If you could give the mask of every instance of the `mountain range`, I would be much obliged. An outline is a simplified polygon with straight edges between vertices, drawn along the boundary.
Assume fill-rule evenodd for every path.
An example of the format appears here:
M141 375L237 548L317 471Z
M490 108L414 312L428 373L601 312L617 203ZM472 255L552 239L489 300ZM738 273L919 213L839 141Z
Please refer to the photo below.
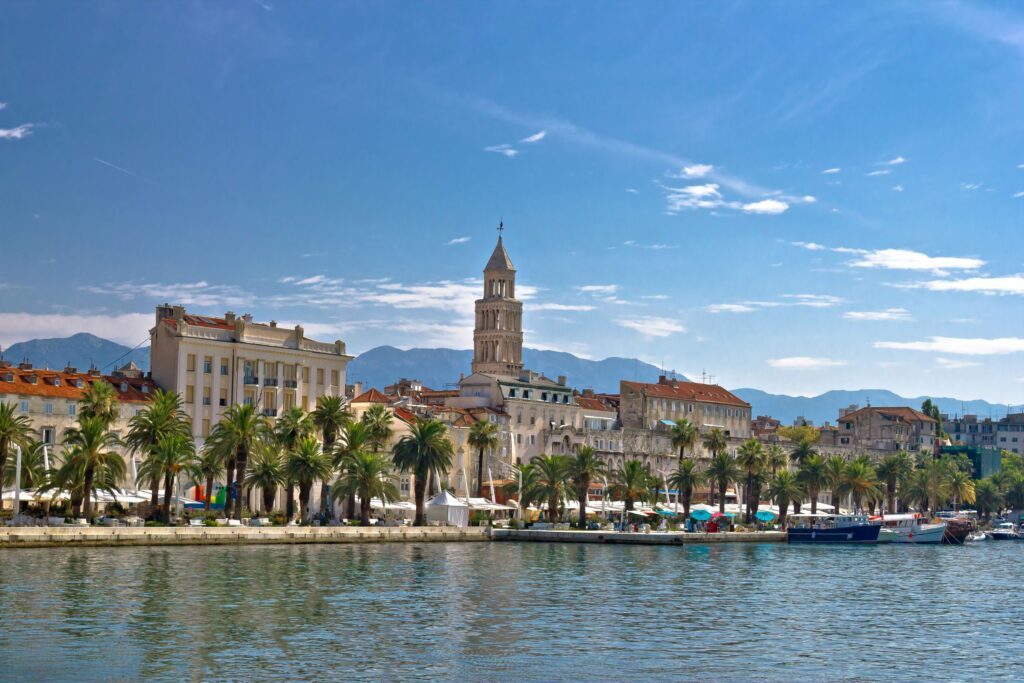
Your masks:
M441 348L401 350L390 346L380 346L362 353L349 364L347 376L349 383L360 382L366 387L382 388L403 377L417 380L432 388L441 389L454 386L462 374L468 374L473 351ZM919 407L927 396L904 397L884 389L834 390L813 397L773 394L754 388L736 388L733 392L752 405L752 415L770 415L788 425L801 416L819 425L827 421L835 422L840 409L852 404L885 406L904 405ZM83 370L95 365L106 373L132 359L143 371L149 368L149 347L133 349L87 333L80 333L66 338L32 340L11 345L3 353L4 358L16 364L26 358L37 367L62 368L69 364ZM580 389L590 388L603 393L618 393L620 380L655 382L663 372L655 366L635 359L612 357L597 361L580 358L569 353L525 348L523 354L524 365L553 379L565 374L569 385ZM1008 406L985 401L933 396L932 400L945 413L956 415L968 413L999 418L1007 414Z

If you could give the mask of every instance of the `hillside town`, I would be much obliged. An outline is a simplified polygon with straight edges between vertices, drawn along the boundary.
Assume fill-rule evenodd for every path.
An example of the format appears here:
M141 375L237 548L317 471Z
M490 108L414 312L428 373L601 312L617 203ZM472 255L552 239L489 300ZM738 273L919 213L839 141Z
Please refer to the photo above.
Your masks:
M718 455L736 456L752 442L765 452L774 449L789 454L806 442L818 457L881 463L895 454L949 455L967 459L974 480L999 474L1002 452L1018 454L1024 446L1024 414L1011 414L998 420L943 415L933 406L850 406L820 427L801 419L791 426L765 415L752 416L751 405L720 385L663 375L654 383L621 380L619 393L602 393L573 385L569 376L547 377L523 366L523 302L516 298L516 270L500 235L483 271L483 292L476 302L472 365L447 388L429 388L413 378L396 377L391 385L376 387L347 382L346 369L352 359L343 340L319 341L307 337L301 324L285 327L229 311L217 316L171 304L157 305L150 335L151 371L145 374L131 361L106 375L95 368L37 368L26 362L0 361L0 404L21 421L51 468L79 436L81 406L91 388L107 384L112 411L109 429L126 464L110 488L131 501L150 454L137 436L156 396L169 393L182 416L190 454L215 451L219 428L238 406L248 406L276 435L284 435L285 449L294 448L296 439L319 434L321 452L329 451L335 438L357 438L328 430L319 416L327 403L349 422L384 426L385 437L370 436L374 451L387 449L416 434L416 426L428 421L442 425L451 449L451 464L423 483L432 493L442 489L483 510L510 509L524 469L541 457L576 454L585 447L611 472L621 472L630 461L641 464L656 489L666 487L685 456L705 468ZM242 503L235 510L287 511L287 518L305 523L344 515L330 500L330 476L314 469L309 482L323 480L324 486L304 486L302 481L267 475L265 486L255 471L240 472ZM157 488L179 486L176 499L196 506L229 505L233 495L231 467L222 461L202 478L186 467L184 483L157 476L143 500L158 501ZM396 494L379 506L409 504L414 498L416 471L392 467ZM725 499L751 501L739 476L726 481ZM608 477L589 482L589 498L601 501L611 493ZM712 500L715 493L709 478L693 491L693 500ZM823 506L835 500L827 483L812 490ZM0 441L8 469L12 469L14 438ZM249 469L262 462L250 453ZM302 499L301 511L293 500L297 491Z

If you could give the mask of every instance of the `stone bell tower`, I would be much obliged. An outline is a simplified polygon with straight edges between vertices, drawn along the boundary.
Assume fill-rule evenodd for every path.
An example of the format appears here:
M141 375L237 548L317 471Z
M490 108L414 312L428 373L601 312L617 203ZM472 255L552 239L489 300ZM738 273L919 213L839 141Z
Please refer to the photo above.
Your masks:
M471 368L473 372L493 375L518 376L522 369L522 302L515 299L515 269L503 245L502 238L503 224L499 224L499 236L497 244L484 270L484 297L475 302L474 355Z

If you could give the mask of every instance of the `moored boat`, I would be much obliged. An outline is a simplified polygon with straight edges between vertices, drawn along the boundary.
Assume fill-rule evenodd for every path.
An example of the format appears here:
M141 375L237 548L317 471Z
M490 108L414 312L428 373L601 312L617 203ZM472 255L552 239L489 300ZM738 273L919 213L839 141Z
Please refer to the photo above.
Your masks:
M881 525L871 524L866 515L839 515L818 513L816 514L800 514L790 515L788 519L793 521L787 530L787 542L792 543L849 544L873 544L878 542Z
M988 537L992 540L1021 540L1022 536L1018 528L1010 522L1002 522L996 526L996 528L988 532Z
M955 545L961 545L967 541L976 527L973 521L968 518L954 518L946 520L946 529L942 541L944 544Z
M894 543L937 544L942 542L947 527L946 523L927 524L920 515L913 513L883 515L879 520L883 527L896 534L892 539Z

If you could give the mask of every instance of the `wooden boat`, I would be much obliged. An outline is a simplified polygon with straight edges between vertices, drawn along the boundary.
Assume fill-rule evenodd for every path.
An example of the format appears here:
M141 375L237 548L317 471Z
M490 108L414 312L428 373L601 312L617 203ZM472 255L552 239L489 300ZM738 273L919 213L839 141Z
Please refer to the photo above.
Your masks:
M879 519L883 527L894 532L893 542L898 543L925 544L940 544L944 536L947 524L943 523L932 524L927 522L922 516L916 513L884 515Z
M787 530L787 542L792 543L835 544L874 544L878 542L881 525L871 524L866 515L839 515L818 513L791 515L788 518L792 523Z
M976 527L973 521L968 518L961 517L946 520L946 529L942 541L943 544L954 545L961 545L965 543L974 531Z

